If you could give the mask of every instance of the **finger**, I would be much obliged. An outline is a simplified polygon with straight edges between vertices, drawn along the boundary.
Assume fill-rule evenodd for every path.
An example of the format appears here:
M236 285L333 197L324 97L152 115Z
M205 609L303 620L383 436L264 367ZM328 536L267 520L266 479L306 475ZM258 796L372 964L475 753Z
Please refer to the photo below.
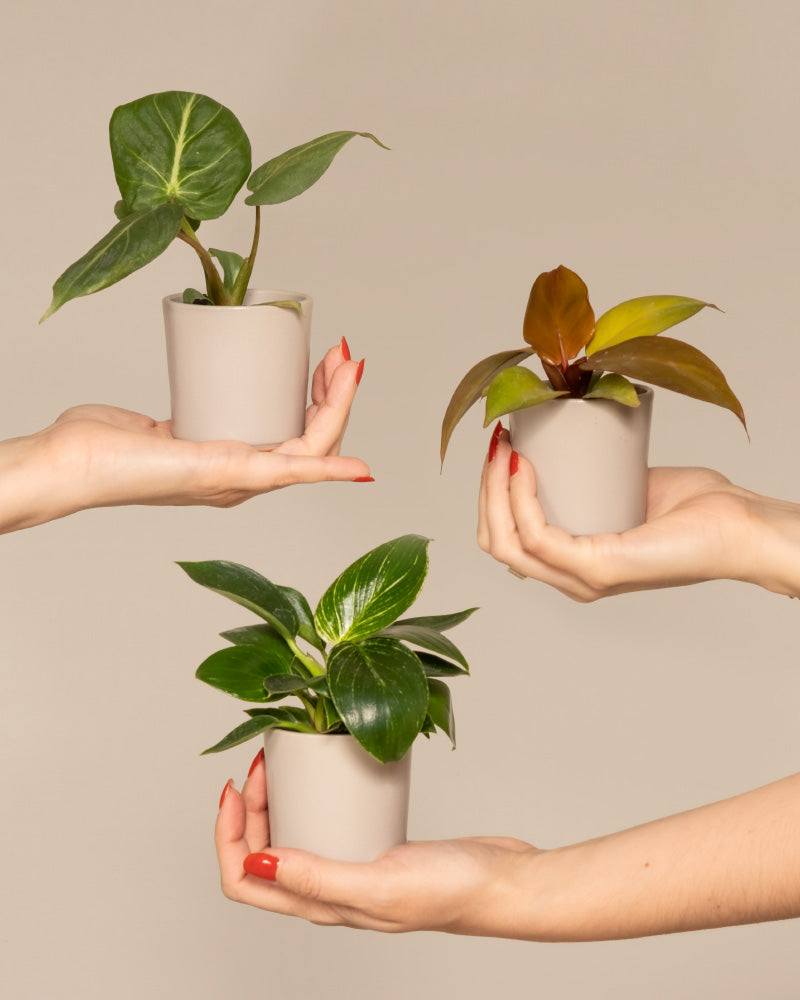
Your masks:
M346 342L343 337L339 344L329 349L316 368L312 380L312 390L311 397L313 403L318 404L323 401L335 371L343 362L350 361L349 348L345 350Z
M243 473L240 487L253 494L297 484L308 484L329 481L351 482L370 475L369 468L361 459L353 457L282 454L277 450L270 453L254 452L247 470Z
M245 806L242 798L230 781L223 791L215 826L214 838L219 864L223 891L231 898L235 898L235 890L244 879L243 866L244 860L251 852L245 837Z
M478 520L477 539L479 547L485 551L489 551L490 541L490 536L487 517L487 479L489 466L495 459L497 445L502 435L506 441L508 437L499 420L494 428L486 456L482 467L478 500Z
M343 362L336 367L323 399L310 410L303 436L284 443L275 451L296 454L328 455L336 447L346 428L352 403L356 393L358 366L355 362Z
M270 844L264 750L262 746L251 765L242 792L246 812L245 827L245 838L252 852L264 851Z

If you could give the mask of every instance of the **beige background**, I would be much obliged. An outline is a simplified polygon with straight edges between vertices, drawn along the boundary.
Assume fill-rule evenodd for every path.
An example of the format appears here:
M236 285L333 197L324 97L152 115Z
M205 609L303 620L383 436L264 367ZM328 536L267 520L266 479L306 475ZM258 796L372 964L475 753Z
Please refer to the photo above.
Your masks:
M452 755L442 741L418 748L411 835L515 834L543 846L568 843L736 793L798 768L797 605L727 582L579 606L538 584L518 582L475 547L476 480L488 440L476 412L459 428L442 478L437 463L439 422L450 391L466 367L479 357L517 343L527 292L536 273L564 262L586 278L597 311L632 295L666 291L708 298L726 310L694 319L685 333L722 366L747 408L752 444L730 414L661 393L656 402L652 459L661 464L707 464L762 492L800 500L797 388L799 19L794 2L478 2L160 2L47 3L17 6L4 26L3 103L4 332L0 368L0 432L7 437L38 429L74 402L107 401L163 416L168 408L159 297L198 280L197 267L183 246L116 288L72 304L39 328L53 279L109 227L115 190L105 133L112 107L155 90L180 88L206 92L233 108L253 140L256 162L320 133L341 128L375 131L394 151L352 144L317 188L296 202L268 210L258 283L307 290L315 297L314 358L344 333L367 368L346 445L372 462L376 485L298 488L230 510L102 509L2 539L2 902L0 992L7 1000L252 996L292 1000L330 993L356 1000L423 998L789 998L798 995L798 927L787 923L623 943L551 946L423 934L393 937L314 927L228 903L220 896L210 838L219 790L231 773L241 779L256 746L205 760L197 752L238 720L238 705L198 685L192 673L222 629L244 621L236 608L188 583L172 560L223 557L245 562L316 597L336 572L369 547L408 530L432 535L432 573L420 613L482 606L460 635L475 675L456 687L460 748ZM246 247L250 216L242 206L212 230L217 246Z

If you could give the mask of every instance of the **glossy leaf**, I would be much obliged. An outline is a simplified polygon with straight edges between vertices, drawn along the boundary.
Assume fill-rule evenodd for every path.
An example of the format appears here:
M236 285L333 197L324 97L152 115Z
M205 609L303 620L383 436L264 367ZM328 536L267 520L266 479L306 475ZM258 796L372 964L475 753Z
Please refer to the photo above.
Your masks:
M418 658L397 640L377 636L357 643L346 642L333 648L328 661L328 678L330 691L336 708L348 730L368 752L382 762L399 760L405 755L422 727L428 708L428 683Z
M531 349L518 349L498 353L484 359L468 371L455 390L448 405L443 420L441 432L440 459L443 464L450 438L457 424L471 406L481 398L485 390L499 373L510 366L517 364L534 353Z
M604 375L592 384L588 392L584 394L583 398L588 399L598 398L614 400L630 407L636 407L640 405L638 393L632 383L621 375L610 373Z
M586 347L587 355L636 337L656 335L689 318L705 307L718 308L712 304L691 298L676 296L661 295L634 298L621 303L604 313L597 321L594 335Z
M235 283L245 259L237 253L230 251L226 251L210 248L209 254L219 260L223 270L223 282L224 286L228 292L233 292Z
M170 91L146 96L114 109L109 128L112 156L117 183L125 203L135 211L168 203L182 206L187 214L197 220L215 219L224 213L247 178L251 168L250 143L240 123L233 113L217 102L202 95L180 91Z
M248 189L252 192L246 199L246 204L253 206L282 203L300 195L317 182L328 169L337 153L354 137L361 136L371 140L383 148L387 148L372 133L349 131L338 131L324 135L284 152L256 169L247 182Z
M429 688L428 714L434 725L445 733L450 739L454 750L456 745L455 730L455 723L450 690L444 682L434 679L428 680Z
M460 663L468 672L468 663L461 652L450 639L437 630L423 626L396 623L383 629L377 634L413 644Z
M284 585L277 587L294 610L298 624L298 635L317 649L324 652L326 645L324 641L316 632L313 615L308 601L302 593L293 588Z
M523 337L541 358L555 365L565 367L567 362L577 356L591 338L595 327L594 313L590 304L586 285L578 275L564 266L560 266L554 270L539 274L532 287L523 322Z
M180 228L183 212L176 205L163 205L154 209L129 214L115 225L106 235L60 276L54 284L52 302L40 322L47 318L72 299L99 291L117 282L158 257L174 239Z
M207 684L245 701L262 702L266 700L264 681L270 674L284 674L290 672L294 655L281 637L275 634L272 646L234 646L217 651L207 658L198 668L195 677Z
M282 636L293 639L298 633L299 622L293 606L283 590L253 570L236 563L220 560L198 562L178 562L179 566L197 583L214 591L247 608L270 623Z
M327 688L327 682L324 676L313 678L306 678L299 676L295 673L277 673L265 677L263 681L264 690L271 696L284 696L307 690L316 690L323 687Z
M447 677L464 676L469 672L457 664L446 660L434 654L415 650L415 654L421 662L424 671L427 677Z
M331 585L322 597L314 614L314 621L317 633L323 638L334 643L362 638L373 634L395 621L413 602L422 587L428 568L427 546L430 540L410 533L380 545L351 564Z
M486 399L486 413L484 423L484 428L501 416L517 410L540 404L567 394L566 391L556 390L527 368L516 366L507 369L498 374L490 386Z
M306 717L305 721L287 709L281 707L268 710L254 710L252 717L235 728L216 744L203 751L203 755L220 752L241 744L273 728L277 728L309 733L316 731Z
M459 612L445 615L423 616L402 619L397 621L396 625L422 626L428 628L435 629L440 632L446 631L466 621L479 608L475 607Z
M597 352L580 363L587 369L613 372L723 407L732 411L746 427L742 406L728 384L721 370L702 352L686 343L666 337L639 337Z

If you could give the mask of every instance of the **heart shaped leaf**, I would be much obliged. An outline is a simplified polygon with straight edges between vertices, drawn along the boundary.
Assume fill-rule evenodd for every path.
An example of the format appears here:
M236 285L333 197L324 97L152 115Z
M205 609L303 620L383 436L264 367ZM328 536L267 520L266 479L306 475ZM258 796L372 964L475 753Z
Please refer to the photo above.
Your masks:
M246 646L234 646L217 651L207 658L197 669L195 677L211 686L243 700L253 702L263 702L268 699L264 686L265 678L276 673L282 675L291 671L294 654L279 635L274 634L272 645ZM303 678L296 678L303 684Z
M621 303L604 313L597 321L594 335L586 347L587 355L636 337L656 335L694 315L705 307L717 309L715 305L700 300L678 296L662 295L635 298Z
M447 684L439 680L429 679L429 695L428 714L435 726L441 730L450 738L454 750L456 745L455 732L455 723L452 705L451 694Z
M557 391L527 368L515 366L501 372L490 385L486 400L486 413L484 423L484 428L499 417L514 411L536 405L567 394L566 391Z
M590 304L586 285L578 275L564 266L560 266L554 270L540 274L533 284L523 322L523 335L525 340L542 359L564 368L571 359L577 356L591 338L595 327L594 313Z
M620 375L611 373L605 374L592 385L589 391L585 393L583 398L588 399L598 398L610 399L631 407L638 407L640 403L635 387L629 380Z

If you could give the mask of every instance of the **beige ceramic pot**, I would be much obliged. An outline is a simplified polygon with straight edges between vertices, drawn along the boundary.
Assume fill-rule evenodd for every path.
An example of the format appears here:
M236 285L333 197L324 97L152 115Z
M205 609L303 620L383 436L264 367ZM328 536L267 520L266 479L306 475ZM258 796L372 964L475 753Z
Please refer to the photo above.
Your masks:
M303 434L307 399L312 299L294 291L248 291L243 307L185 305L180 295L168 296L163 302L174 436L187 440L240 440L252 445L271 446ZM293 299L301 304L301 311L258 303Z
M510 435L513 448L531 462L536 472L538 497L548 522L563 528L571 534L578 535L625 531L642 523L646 513L649 439L653 394L650 387L636 386L641 404L633 409L611 400L557 399L512 413L510 417Z
M275 729L265 733L265 757L271 843L277 847L296 847L338 860L370 861L389 848L406 842L410 781L411 751L401 761L381 764L370 755L350 735L308 734Z

